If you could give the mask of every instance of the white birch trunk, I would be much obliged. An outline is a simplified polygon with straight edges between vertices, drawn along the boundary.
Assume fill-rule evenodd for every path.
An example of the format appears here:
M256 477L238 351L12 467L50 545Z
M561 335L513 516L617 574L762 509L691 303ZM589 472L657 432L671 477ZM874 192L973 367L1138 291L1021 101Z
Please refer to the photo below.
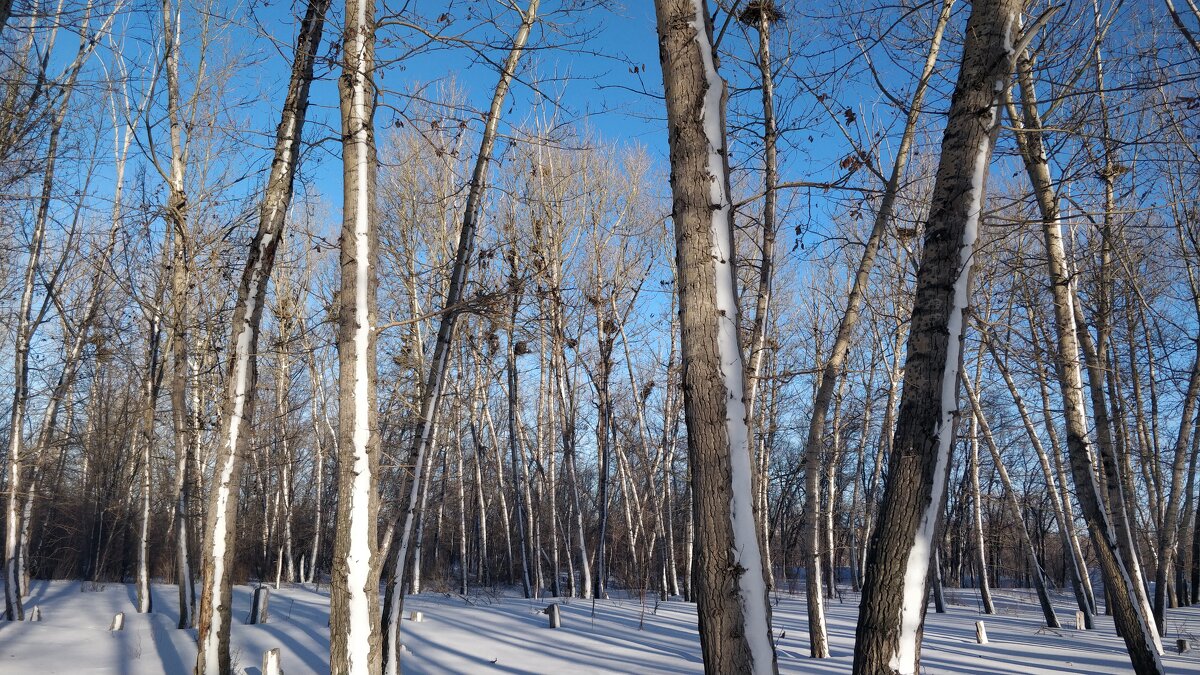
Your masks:
M316 53L319 47L329 0L310 0L298 34L288 92L277 129L274 158L259 215L258 230L252 242L239 287L233 319L228 368L215 470L207 501L208 523L205 532L202 592L198 618L199 644L195 675L228 675L231 669L229 645L232 599L232 569L236 536L237 496L241 467L248 450L255 399L259 329L268 283L290 203Z
M377 480L380 446L377 424L376 381L377 246L378 234L375 218L376 161L373 119L376 92L374 82L375 0L347 0L343 46L343 71L340 81L344 176L344 192L339 330L339 383L340 447L337 516L331 594L331 640L330 671L336 675L375 675L381 669L379 623L378 557L376 531L378 504Z

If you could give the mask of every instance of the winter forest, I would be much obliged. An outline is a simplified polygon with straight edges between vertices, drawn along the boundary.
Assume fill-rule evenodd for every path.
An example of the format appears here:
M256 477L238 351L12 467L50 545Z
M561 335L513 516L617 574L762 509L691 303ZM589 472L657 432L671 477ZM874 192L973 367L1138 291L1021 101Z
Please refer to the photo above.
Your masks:
M0 622L0 673L338 674L457 673L1200 673L1200 7L1192 0L517 0L0 0L0 480L4 615Z

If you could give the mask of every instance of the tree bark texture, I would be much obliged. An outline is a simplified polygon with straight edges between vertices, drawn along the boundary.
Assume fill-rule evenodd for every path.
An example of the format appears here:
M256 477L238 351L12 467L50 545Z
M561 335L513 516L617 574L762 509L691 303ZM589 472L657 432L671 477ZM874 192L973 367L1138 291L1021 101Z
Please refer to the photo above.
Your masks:
M711 40L712 28L706 5L699 0L656 0L656 8L668 121L680 311L684 404L690 460L696 544L695 596L698 603L699 626L706 673L772 673L777 671L763 567L753 509L750 437L746 412L744 357L738 333L731 216L725 136L725 84L719 75Z
M983 206L988 165L998 129L1000 97L1012 75L1013 40L1018 31L1022 0L977 0L967 23L961 68L951 102L925 233L925 248L919 269L906 361L904 383L883 500L869 555L857 628L854 673L865 675L918 672L929 566L945 498L950 452L954 440L964 312L968 303L970 269Z

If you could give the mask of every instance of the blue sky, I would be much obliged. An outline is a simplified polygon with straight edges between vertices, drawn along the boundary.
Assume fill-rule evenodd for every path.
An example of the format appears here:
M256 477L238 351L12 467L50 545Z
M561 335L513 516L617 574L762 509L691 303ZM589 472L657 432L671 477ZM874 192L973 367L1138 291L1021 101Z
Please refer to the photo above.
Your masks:
M541 22L531 34L527 53L523 55L518 78L506 102L501 132L533 124L538 118L553 115L612 142L641 144L659 161L665 161L667 151L663 103L653 94L661 88L655 22L652 3L635 2L609 11L595 10L572 20L594 36L582 44L562 46L563 38L553 27ZM414 35L408 28L384 26L379 33L377 86L382 90L376 120L379 147L386 146L387 130L403 116L407 94L416 87L451 82L463 91L471 108L485 111L499 76L497 67L485 62L469 48L448 46L411 56L393 45ZM338 121L336 80L338 73L327 66L319 70L320 81L314 83L306 140L324 139L319 150L308 153L303 171L331 206L339 205L341 188L340 147L336 140ZM266 47L260 86L265 91L276 88L278 95L265 95L255 107L260 129L273 128L286 79L298 8L279 5L255 7L254 14L275 39L279 48ZM500 30L476 28L471 35L491 42L480 54L499 63L507 54L506 36L514 32L517 20L513 11L499 15ZM333 19L326 25L325 44L340 40L341 3L335 3ZM552 23L563 20L554 13L557 3L543 2L543 16ZM454 33L459 27L451 24L446 33Z

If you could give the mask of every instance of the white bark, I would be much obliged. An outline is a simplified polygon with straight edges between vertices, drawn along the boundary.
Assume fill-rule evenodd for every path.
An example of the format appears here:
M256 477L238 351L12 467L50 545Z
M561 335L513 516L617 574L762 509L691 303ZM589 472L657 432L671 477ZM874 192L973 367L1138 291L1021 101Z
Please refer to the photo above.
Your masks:
M223 404L218 452L212 485L207 501L208 524L205 537L196 675L226 675L230 670L229 636L231 623L233 546L236 540L237 495L241 465L249 446L250 423L254 407L260 322L276 249L283 235L285 219L290 203L316 53L319 47L329 0L310 0L300 27L287 94L276 133L274 159L259 215L258 230L252 242L238 290L238 301L234 311L227 381Z

